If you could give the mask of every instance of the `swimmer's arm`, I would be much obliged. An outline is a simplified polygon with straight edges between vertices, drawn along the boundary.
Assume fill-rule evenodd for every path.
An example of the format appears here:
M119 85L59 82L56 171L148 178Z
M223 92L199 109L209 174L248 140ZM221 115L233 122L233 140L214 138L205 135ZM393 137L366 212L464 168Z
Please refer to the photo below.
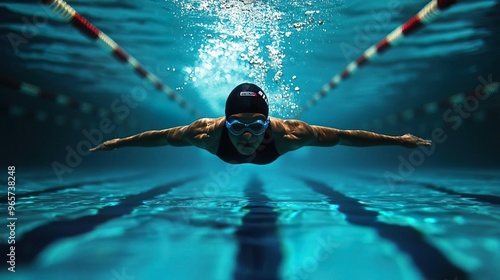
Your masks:
M341 130L333 128L318 126L311 126L314 137L309 146L329 146L340 145L362 147L388 145L397 145L411 148L423 145L427 146L431 145L431 141L422 139L411 134L407 134L400 136L392 136L361 130Z
M106 141L90 150L90 151L105 150L113 150L125 147L153 147L170 145L171 146L191 146L193 145L203 147L204 140L203 133L207 133L207 129L210 129L210 124L214 122L209 119L200 119L186 126L182 126L160 130L153 130L134 135L124 138L118 138Z
M327 127L311 125L299 120L284 120L273 118L271 122L273 131L275 138L276 148L281 155L294 150L307 146L329 147L337 145L341 145L361 147L388 145L397 145L407 147L415 147L421 145L431 145L431 141L419 138L410 134L406 134L401 136L391 136L360 130L341 130Z
M173 146L186 146L190 144L183 140L182 136L184 132L187 128L187 126L182 126L160 130L154 130L148 131L134 135L124 138L119 138L108 140L93 148L89 151L106 150L114 150L119 148L128 147L153 147L170 145Z

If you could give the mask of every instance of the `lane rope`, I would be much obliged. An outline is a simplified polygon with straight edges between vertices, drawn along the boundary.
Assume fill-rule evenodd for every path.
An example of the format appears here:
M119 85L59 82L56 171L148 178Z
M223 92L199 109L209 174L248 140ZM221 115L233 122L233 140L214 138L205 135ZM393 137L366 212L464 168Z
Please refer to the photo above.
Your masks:
M120 119L111 110L97 106L88 102L78 100L70 96L62 94L55 94L42 89L39 87L30 83L22 82L6 77L0 75L0 85L11 89L27 96L34 98L38 98L57 105L78 111L91 116L97 116L100 118L109 118L115 120ZM8 115L16 117L22 117L29 120L33 120L43 122L52 120L53 123L58 126L71 124L72 128L77 129L82 127L83 121L60 115L55 115L51 113L39 110L35 111L31 111L19 106L8 103L1 103L1 111ZM142 128L139 122L130 118L127 121L123 120L119 120L120 124L126 125L132 129Z
M65 126L75 130L82 128L82 119L70 118L60 114L54 114L54 113L41 110L32 110L26 109L20 106L15 105L3 102L0 102L0 113L7 115L9 117L19 118L24 119L30 121L34 121L42 123L46 122L54 124L56 126Z
M500 83L495 82L484 85L480 89L472 91L466 94L462 93L455 94L442 100L429 102L415 108L403 110L398 113L389 115L382 118L377 118L363 126L371 128L381 129L384 127L397 125L407 121L410 121L416 118L434 114L435 113L460 106L466 107L471 102L475 105L471 108L478 106L478 100L484 100L499 92L500 88ZM485 113L482 111L472 112L478 110L466 110L473 113L472 120L480 122L485 121L495 116L495 112L497 112L497 108L493 108Z
M143 79L149 80L154 86L158 90L166 94L170 100L179 104L181 108L188 110L191 115L197 116L201 115L199 111L196 107L192 106L183 98L166 85L155 75L143 67L138 60L131 56L112 39L82 16L72 7L69 4L62 0L41 0L41 3L47 5L52 9L54 13L58 15L60 20L65 22L69 22L81 32L92 40L96 40L99 46L108 51L118 60L123 63L126 63L133 68L135 73Z
M456 3L456 0L433 0L425 6L425 7L409 20L395 29L383 39L374 45L370 47L355 61L348 64L342 72L336 75L326 84L322 87L320 91L311 98L302 108L299 114L311 108L320 100L326 96L328 92L339 85L343 81L352 75L359 67L366 65L369 61L373 61L378 55L388 50L391 46L395 46L406 36L410 35L431 22L443 11L447 9L452 5Z
M30 97L43 99L49 102L55 103L58 105L78 110L86 114L96 115L97 114L101 117L107 117L111 115L111 111L99 107L87 102L83 102L76 99L67 95L60 94L56 94L43 90L39 87L35 85L28 83L15 80L4 76L0 76L0 85L11 88L12 89Z

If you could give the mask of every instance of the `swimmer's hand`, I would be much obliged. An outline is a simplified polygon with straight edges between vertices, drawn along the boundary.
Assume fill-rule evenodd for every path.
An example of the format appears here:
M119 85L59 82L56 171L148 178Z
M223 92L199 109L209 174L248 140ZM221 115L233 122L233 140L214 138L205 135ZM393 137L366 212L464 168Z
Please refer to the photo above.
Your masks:
M118 144L120 140L121 139L117 138L115 139L109 140L102 143L95 147L90 149L91 153L92 152L100 150L115 150L118 148Z
M419 146L431 146L432 142L430 140L426 140L415 136L411 134L408 133L401 136L400 135L401 145L405 147L412 148Z

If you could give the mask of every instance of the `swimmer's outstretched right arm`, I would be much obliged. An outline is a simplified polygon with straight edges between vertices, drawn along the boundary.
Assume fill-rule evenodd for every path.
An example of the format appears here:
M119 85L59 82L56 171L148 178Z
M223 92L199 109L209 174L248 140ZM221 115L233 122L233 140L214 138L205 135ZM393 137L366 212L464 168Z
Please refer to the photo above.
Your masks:
M117 138L110 140L106 141L95 147L89 150L91 151L104 150L114 150L119 148L128 147L152 147L170 145L183 146L183 144L188 145L182 138L183 133L187 128L187 126L181 126L167 129L159 130L153 130L134 135L124 138Z
M118 138L106 141L91 149L89 151L108 150L113 150L125 147L153 147L170 145L171 146L191 146L193 145L203 147L203 133L207 133L209 131L205 131L211 126L207 125L212 121L209 119L201 119L194 122L189 125L176 127L160 130L153 130L134 135L124 138Z

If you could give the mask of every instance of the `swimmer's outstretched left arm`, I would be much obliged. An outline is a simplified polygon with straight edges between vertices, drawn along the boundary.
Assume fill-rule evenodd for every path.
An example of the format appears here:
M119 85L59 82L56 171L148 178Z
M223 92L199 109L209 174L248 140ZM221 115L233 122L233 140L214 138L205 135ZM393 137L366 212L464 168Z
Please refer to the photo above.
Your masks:
M343 130L331 128L315 126L312 126L317 136L316 144L320 146L334 144L361 147L373 146L390 145L396 145L411 148L416 147L421 145L426 146L431 146L431 141L420 138L408 133L400 136L393 136L361 130Z
M412 148L422 145L427 146L431 146L431 141L419 138L411 134L406 134L399 136L392 136L361 130L343 130L327 127L311 125L299 120L286 120L274 119L274 125L275 131L283 136L276 141L278 149L282 154L306 146L312 146L329 147L337 145L341 145L361 147L388 145L394 145Z

